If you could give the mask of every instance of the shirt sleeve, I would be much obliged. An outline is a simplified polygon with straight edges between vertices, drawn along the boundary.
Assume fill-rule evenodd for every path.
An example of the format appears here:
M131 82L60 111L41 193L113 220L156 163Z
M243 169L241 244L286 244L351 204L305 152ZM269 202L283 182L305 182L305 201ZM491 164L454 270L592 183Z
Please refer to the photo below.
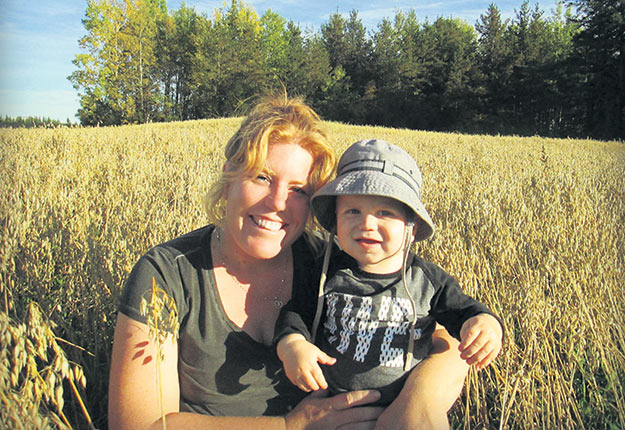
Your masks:
M308 341L312 341L311 330L316 309L318 292L321 269L322 249L324 245L317 235L310 236L300 239L294 246L294 272L292 294L292 298L281 310L276 323L274 334L275 345L280 339L289 334L302 334Z
M432 263L422 262L424 271L434 286L436 291L431 301L431 313L438 323L444 326L451 335L460 341L460 331L465 321L475 316L483 313L488 314L496 318L503 330L503 324L500 318L496 315L485 305L464 293L457 281L443 270Z
M124 286L118 304L118 311L131 318L144 324L148 321L142 310L142 300L150 304L154 286L156 294L162 298L167 296L174 305L173 307L164 306L161 317L166 319L170 311L175 311L180 319L181 307L184 303L181 290L181 281L176 268L166 250L156 247L140 258L131 271Z

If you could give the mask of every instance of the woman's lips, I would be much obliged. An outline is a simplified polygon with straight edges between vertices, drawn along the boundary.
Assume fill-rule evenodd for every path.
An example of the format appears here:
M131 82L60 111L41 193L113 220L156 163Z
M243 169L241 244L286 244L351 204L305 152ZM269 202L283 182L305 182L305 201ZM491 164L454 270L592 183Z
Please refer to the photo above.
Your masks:
M284 228L287 224L277 221L270 220L263 218L257 218L253 216L250 216L253 222L259 227L266 230L270 231L275 232L279 231Z

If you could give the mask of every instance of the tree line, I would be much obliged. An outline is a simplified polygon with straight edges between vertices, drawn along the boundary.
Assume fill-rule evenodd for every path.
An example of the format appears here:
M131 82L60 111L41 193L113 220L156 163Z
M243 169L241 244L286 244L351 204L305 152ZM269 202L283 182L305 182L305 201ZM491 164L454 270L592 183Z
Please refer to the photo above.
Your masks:
M65 126L73 126L69 118L64 122L47 117L35 117L31 116L23 117L22 116L12 117L6 114L4 117L0 117L0 128L53 128Z
M281 88L304 97L326 119L349 123L472 133L493 133L565 137L624 138L625 132L625 0L572 0L559 4L548 17L538 6L523 2L512 19L503 19L497 5L491 4L473 26L457 17L420 21L414 11L398 11L392 19L382 19L375 30L367 30L355 9L347 17L334 12L318 31L305 30L268 9L261 17L242 0L233 0L209 17L183 3L178 10L168 11L165 0L88 0L83 24L87 34L79 40L81 51L73 60L76 69L69 78L80 95L79 119L84 126L186 120L243 114L257 95Z

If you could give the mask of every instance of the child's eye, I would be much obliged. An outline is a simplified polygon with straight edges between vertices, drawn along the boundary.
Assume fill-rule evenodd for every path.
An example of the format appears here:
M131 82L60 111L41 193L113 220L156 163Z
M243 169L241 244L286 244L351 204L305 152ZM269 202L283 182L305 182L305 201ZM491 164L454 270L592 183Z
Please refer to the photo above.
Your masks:
M347 210L346 209L345 213L351 215L356 215L360 213L360 211L358 209L352 208Z
M396 215L393 211L387 210L381 210L380 209L379 214L381 217L392 218L396 217Z

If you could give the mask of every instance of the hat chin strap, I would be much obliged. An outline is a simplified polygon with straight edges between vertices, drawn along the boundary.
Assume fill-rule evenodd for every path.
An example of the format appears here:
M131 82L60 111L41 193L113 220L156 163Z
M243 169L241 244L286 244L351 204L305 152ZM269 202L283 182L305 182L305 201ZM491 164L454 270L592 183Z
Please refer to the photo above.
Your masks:
M324 296L324 286L326 281L329 262L329 258L330 256L335 234L335 226L331 231L326 243L322 271L320 279L318 291L317 306L313 322L311 334L312 342L313 344L315 341L317 332L320 322L322 312Z
M408 222L405 227L404 242L402 246L404 254L402 263L401 276L402 284L411 303L412 311L412 320L408 332L408 346L404 366L404 371L410 371L413 357L414 345L414 329L416 322L416 304L407 285L406 276L407 261L410 253L410 247L412 243L414 227L414 222Z

